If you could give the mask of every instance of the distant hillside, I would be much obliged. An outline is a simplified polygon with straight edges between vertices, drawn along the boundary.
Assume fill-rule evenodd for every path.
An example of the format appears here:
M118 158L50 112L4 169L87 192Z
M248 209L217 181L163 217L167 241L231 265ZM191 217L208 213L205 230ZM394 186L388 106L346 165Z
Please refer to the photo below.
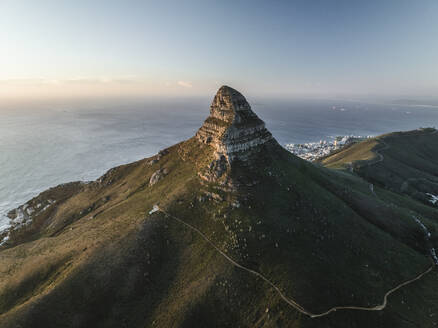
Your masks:
M14 225L2 238L0 253L0 327L365 327L431 327L436 324L438 276L431 253L438 245L438 210L381 184L373 188L362 177L348 171L325 168L302 160L288 152L279 145L239 92L224 85L217 93L212 103L209 116L194 137L173 146L150 158L112 169L99 179L88 183L71 183L50 189L9 213ZM388 136L365 145L351 145L348 159L356 168L355 147L364 148L359 152L364 160L379 161L374 147L384 147ZM435 138L431 131L422 131L416 138ZM420 146L407 143L399 149L414 151ZM433 172L433 159L425 162ZM333 162L341 168L342 157ZM388 149L397 152L396 145Z
M398 132L385 135L346 147L339 152L325 158L321 161L325 166L333 168L351 168L360 176L373 183L394 191L407 194L423 202L432 204L433 200L432 195L438 195L438 131L434 129L421 129L407 132Z

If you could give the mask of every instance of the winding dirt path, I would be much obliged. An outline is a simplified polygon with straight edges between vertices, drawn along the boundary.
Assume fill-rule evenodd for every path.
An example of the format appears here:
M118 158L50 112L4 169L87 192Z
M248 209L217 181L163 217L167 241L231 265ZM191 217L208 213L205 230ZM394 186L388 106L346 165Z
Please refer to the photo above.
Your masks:
M378 164L384 160L384 156L381 152L390 148L390 144L389 146L384 140L378 139L378 142L384 146L380 149L377 149L373 151L377 156L377 159L373 160L371 160L363 166L367 167ZM400 190L404 190L403 189L408 187L409 183L412 181L422 181L420 180L426 181L433 184L438 184L438 181L434 181L426 178L406 178L402 183L400 187ZM433 135L438 133L437 129L433 130L435 131L425 135ZM373 195L377 196L377 195L371 187L370 188ZM363 179L362 177L363 181L367 181Z
M376 160L372 160L364 165L367 166L371 166L381 162L384 160L384 156L380 153L381 151L389 149L390 147L387 143L382 140L378 139L379 144L383 144L383 148L374 150L374 152L377 156L378 157Z
M234 266L243 270L261 279L273 288L284 301L299 312L311 318L323 317L337 311L342 310L376 311L380 311L386 308L388 298L390 295L403 287L408 285L420 279L427 274L432 271L435 265L431 265L428 269L409 280L403 282L399 284L385 293L382 304L371 307L349 306L338 306L321 313L314 313L307 310L291 298L289 298L282 292L280 288L262 274L256 271L246 267L240 264L231 258L218 247L203 233L200 230L179 218L167 212L156 205L156 212L161 212L166 216L175 220L198 234L206 241L219 253Z
M379 143L384 145L381 149L377 149L373 151L377 154L378 158L377 160L369 162L366 166L371 166L383 161L384 159L384 157L382 153L381 155L381 151L389 149L390 147L386 142L381 139L377 139ZM438 129L436 129L432 132L425 135L433 135L437 133L438 133ZM412 179L417 179L415 178L410 178L407 180Z

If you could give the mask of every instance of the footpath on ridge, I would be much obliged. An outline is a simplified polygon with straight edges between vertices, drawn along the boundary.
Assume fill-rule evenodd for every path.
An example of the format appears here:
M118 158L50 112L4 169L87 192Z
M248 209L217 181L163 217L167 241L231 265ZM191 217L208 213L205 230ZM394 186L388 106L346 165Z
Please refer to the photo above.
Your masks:
M294 300L286 296L277 285L276 285L270 280L259 272L246 267L240 264L234 260L213 243L207 236L198 229L181 219L169 213L155 204L153 208L149 213L150 215L157 212L161 212L167 217L183 225L196 233L200 236L221 255L234 266L243 270L261 279L273 288L281 298L284 301L289 305L301 313L311 318L317 318L326 316L333 312L344 310L375 311L381 311L386 307L389 296L400 289L419 280L433 270L436 264L432 264L428 269L414 277L397 285L385 293L382 303L372 307L350 306L339 306L333 307L322 313L314 313L306 309Z

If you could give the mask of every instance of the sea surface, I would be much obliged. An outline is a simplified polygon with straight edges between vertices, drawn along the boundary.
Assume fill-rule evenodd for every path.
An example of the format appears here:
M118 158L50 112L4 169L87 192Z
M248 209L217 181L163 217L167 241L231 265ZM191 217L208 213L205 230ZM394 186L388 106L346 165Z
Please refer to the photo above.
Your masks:
M96 179L112 167L151 156L166 147L193 136L209 113L210 99L183 99L161 100L152 101L120 102L59 103L55 105L38 106L26 105L16 106L0 105L0 231L8 226L7 212L25 202L44 190L55 185L71 181ZM376 135L388 132L415 129L421 127L433 127L438 125L438 107L407 106L333 100L297 100L279 101L250 99L253 109L266 123L268 128L281 144L311 142L328 139L340 135Z

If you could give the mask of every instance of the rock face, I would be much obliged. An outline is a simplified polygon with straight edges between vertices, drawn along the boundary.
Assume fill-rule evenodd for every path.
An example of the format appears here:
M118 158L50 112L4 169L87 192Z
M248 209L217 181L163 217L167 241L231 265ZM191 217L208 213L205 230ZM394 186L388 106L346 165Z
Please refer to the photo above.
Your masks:
M250 106L243 95L237 91L227 86L222 86L217 92L211 105L210 115L196 134L198 140L214 148L218 162L217 166L219 176L224 169L224 161L230 164L235 160L246 161L252 153L260 151L262 145L268 142L275 141L271 134L265 127L264 122L252 111Z
M167 168L163 168L165 169L160 169L154 172L151 176L149 182L149 186L153 186L154 185L159 181L170 172L169 171Z

